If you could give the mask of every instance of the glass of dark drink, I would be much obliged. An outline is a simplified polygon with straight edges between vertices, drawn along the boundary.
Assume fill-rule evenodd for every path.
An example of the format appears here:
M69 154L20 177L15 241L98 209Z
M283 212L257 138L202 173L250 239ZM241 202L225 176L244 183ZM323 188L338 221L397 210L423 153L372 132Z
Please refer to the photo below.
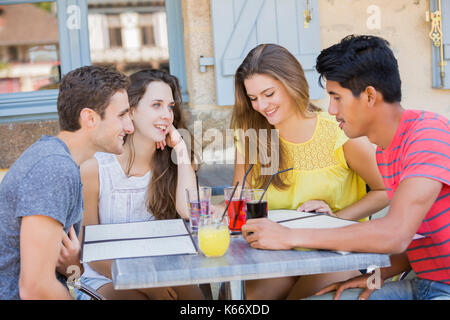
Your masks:
M247 192L247 200L246 204L247 208L246 212L247 216L246 215L247 219L262 218L267 218L268 214L268 208L267 197L265 193L264 196L261 200L261 196L263 195L264 191L263 189L249 189Z

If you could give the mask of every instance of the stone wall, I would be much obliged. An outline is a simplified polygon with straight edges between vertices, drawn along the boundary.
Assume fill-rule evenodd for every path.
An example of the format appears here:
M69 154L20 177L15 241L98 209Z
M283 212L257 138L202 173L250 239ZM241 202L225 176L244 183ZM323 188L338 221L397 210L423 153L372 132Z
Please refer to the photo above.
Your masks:
M432 89L432 73L431 42L428 36L431 28L430 23L425 21L425 13L430 10L430 0L319 0L322 49L328 47L347 35L352 34L370 34L380 36L388 40L392 47L399 64L400 73L402 81L402 91L403 95L402 106L407 109L424 109L439 113L450 119L450 90ZM380 10L380 29L368 29L367 21L371 14L366 12L370 5L376 5ZM328 97L315 102L326 110L328 102Z
M54 120L49 121L23 122L4 124L0 124L0 169L9 168L25 149L40 138L43 134L48 135L56 135L59 131L59 126L58 121Z

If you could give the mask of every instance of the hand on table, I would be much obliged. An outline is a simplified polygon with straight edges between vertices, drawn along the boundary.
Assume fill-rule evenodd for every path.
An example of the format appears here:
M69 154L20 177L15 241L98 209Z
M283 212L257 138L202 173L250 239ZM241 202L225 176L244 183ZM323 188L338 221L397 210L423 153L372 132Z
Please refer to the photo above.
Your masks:
M283 250L290 249L292 248L289 243L289 239L290 229L270 220L266 218L261 218L259 219L249 219L243 227L242 225L242 233L245 239L250 245L251 247L260 249Z
M325 201L319 200L311 200L304 202L302 205L297 208L297 211L310 212L314 211L318 212L325 213L331 216L336 216L332 211L331 209Z

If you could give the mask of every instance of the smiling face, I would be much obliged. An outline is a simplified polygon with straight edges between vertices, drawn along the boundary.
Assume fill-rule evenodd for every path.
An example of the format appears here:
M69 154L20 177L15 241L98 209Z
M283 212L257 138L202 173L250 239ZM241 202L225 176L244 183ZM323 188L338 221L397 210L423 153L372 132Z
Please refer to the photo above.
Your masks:
M175 104L172 91L169 85L161 81L152 81L147 87L145 94L134 109L132 110L131 115L135 128L135 133L140 135L154 142L160 142L164 140L168 132L168 130L174 119L174 115L173 111Z
M354 138L367 135L368 123L370 122L366 121L370 118L370 111L367 92L362 91L359 97L355 97L350 89L343 88L339 83L335 81L327 80L326 85L326 89L330 96L330 103L328 111L330 114L336 116L336 120L339 122L339 126L349 138Z
M124 135L133 133L134 129L133 125L131 121L129 112L130 110L127 92L124 90L120 90L111 97L108 105L105 110L104 118L100 120L94 134L94 143L98 151L108 152L110 153L119 154L123 153Z
M262 74L255 74L244 80L244 85L248 96L251 102L253 109L263 115L269 123L277 128L287 119L295 114L295 103L293 99L289 94L284 85L280 81L276 80L270 76Z

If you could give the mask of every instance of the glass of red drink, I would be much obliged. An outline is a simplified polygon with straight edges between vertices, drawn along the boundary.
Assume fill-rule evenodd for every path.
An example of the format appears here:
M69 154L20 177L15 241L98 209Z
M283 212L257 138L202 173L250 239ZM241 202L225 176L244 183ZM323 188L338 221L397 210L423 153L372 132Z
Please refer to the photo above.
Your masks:
M242 192L242 187L238 186L234 194L232 199L230 199L233 191L234 187L225 188L224 190L225 206L231 201L227 211L229 224L229 228L232 233L240 233L242 227L246 222L246 206L247 196L245 187ZM243 196L241 198L241 191Z

